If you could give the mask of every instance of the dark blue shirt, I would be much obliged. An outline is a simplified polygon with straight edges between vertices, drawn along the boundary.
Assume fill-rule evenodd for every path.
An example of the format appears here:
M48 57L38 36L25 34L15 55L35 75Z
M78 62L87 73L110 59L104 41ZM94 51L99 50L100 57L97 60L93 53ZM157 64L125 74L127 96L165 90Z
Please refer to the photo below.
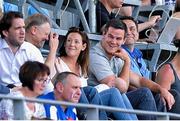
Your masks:
M64 112L62 108L60 105L58 105L44 104L44 106L47 118L51 119L62 120L76 120L76 115L73 111L74 107L70 106L68 106L65 110ZM43 95L37 98L45 99L54 100L55 100L54 94L55 93L51 92L45 95Z

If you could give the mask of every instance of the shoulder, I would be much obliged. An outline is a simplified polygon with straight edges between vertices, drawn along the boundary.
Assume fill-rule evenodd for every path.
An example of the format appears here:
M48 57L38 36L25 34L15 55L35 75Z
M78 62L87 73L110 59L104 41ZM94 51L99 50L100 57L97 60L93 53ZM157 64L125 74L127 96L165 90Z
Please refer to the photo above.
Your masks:
M49 94L42 95L37 98L44 99L54 99L54 93L52 92L47 93Z
M23 48L29 48L30 47L34 49L35 47L37 50L37 47L36 47L32 44L28 42L24 41L24 43L22 45Z
M44 61L43 57L40 50L35 46L34 45L30 43L25 41L22 46L22 47L20 48L25 50L27 55L30 60L38 61L43 63Z
M169 73L170 74L171 73L172 74L173 73L173 69L171 68L170 64L166 64L164 65L160 68L158 72Z
M25 41L22 45L21 48L22 49L26 50L26 53L30 53L37 54L42 53L40 51L37 47L30 43Z
M159 81L162 80L167 80L165 81L169 80L173 81L174 79L174 75L173 70L170 65L171 64L166 64L164 65L159 69L157 74L157 78Z

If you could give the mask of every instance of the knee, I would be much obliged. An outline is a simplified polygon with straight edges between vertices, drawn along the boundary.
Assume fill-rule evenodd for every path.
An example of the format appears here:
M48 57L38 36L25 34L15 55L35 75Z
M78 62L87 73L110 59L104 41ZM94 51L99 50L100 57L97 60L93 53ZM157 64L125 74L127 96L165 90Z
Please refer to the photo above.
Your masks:
M84 92L87 94L93 94L94 95L98 93L98 91L96 90L97 89L91 86L85 86L87 87L83 87Z
M113 87L109 89L111 93L116 94L120 94L120 93L119 89L118 89L114 87Z
M145 87L141 87L143 88L139 88L140 92L143 97L145 96L146 97L153 98L153 95L150 89Z

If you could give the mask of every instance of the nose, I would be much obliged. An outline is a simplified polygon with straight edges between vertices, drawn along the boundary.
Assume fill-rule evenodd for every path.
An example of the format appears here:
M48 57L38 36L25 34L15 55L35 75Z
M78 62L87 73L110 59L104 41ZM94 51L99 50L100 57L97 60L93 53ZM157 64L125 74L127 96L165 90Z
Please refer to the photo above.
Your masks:
M82 89L78 88L77 93L79 95L81 95L81 90Z
M21 28L20 32L21 34L25 34L25 28Z
M72 40L70 43L70 46L74 46L75 44L74 40L73 42Z
M130 34L131 32L129 28L127 26L127 34Z

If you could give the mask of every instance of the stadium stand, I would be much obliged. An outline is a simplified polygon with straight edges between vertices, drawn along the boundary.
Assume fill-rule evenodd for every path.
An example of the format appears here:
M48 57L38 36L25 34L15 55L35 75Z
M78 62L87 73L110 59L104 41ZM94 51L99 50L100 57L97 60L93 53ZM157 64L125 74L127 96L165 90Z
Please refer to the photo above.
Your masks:
M27 9L29 4L36 9L37 9L38 12L43 13L42 8L48 9L51 16L53 26L52 30L60 35L60 40L66 34L67 30L70 26L77 26L80 20L82 21L85 31L88 32L88 35L91 41L92 46L102 39L100 35L92 34L91 32L95 33L95 29L96 25L94 24L95 19L96 18L92 17L95 13L94 9L95 5L94 0L70 0L69 4L67 0L64 2L61 0L52 1L48 3L46 3L41 0L3 0L6 2L11 3L18 6L18 11L20 11L25 14L25 18L28 14ZM172 45L170 43L140 44L135 45L142 50L143 50L144 55L147 60L147 64L150 70L150 71L155 72L160 64L165 61L169 61L174 55L174 53L177 49ZM84 107L88 107L90 108L89 112L88 119L97 119L97 113L99 109L103 109L115 111L129 112L147 114L153 114L153 113L154 112L130 111L119 109L100 106L90 106L78 104L74 105L76 106ZM133 2L136 0L130 1L132 0L125 0L123 1L127 4L132 4L135 6L135 12L132 14L139 19L139 10L145 10L146 12L147 8L147 7L143 8L139 6L141 4L136 2L133 4ZM157 112L153 115L159 115L161 120L164 119L169 119L169 116L175 116L180 117L179 115L168 113L157 113ZM92 9L91 17L90 18L92 21L89 26L84 16L84 12L88 9ZM165 22L158 25L163 29L165 25L168 18L165 14L162 14L163 19ZM23 112L21 111L15 111L17 119L23 119L23 115L22 117ZM48 52L48 47L47 49L45 45L45 49L41 51L45 57L46 56ZM14 98L14 99L16 103L14 104L21 104L22 100L17 98ZM46 101L41 100L37 100L27 99L25 100L47 103ZM16 105L15 108L21 108L24 106L22 105ZM48 103L52 103L57 104L59 103L54 101L50 101ZM69 105L68 103L63 103L59 102L62 104ZM148 9L151 11L153 7L149 8ZM12 97L4 97L7 98L13 99ZM165 7L161 7L162 10ZM4 96L0 96L1 99ZM68 6L66 10L66 5ZM169 8L168 11L169 13Z

